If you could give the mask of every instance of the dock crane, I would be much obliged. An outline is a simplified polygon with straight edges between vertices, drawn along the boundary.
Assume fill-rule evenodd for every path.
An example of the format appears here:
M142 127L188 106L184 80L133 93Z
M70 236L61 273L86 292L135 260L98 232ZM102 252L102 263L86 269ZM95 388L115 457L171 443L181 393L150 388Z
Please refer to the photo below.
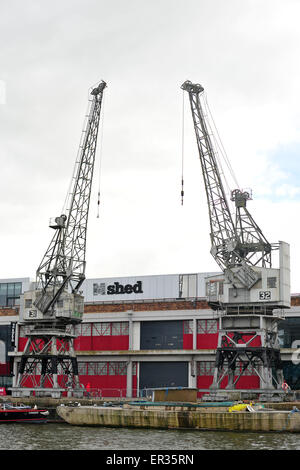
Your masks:
M180 87L188 93L207 200L210 226L211 253L221 270L221 274L207 279L207 294L209 306L219 315L219 332L213 383L210 389L218 391L224 378L228 378L227 389L234 389L245 372L251 368L259 378L259 390L269 394L275 389L280 391L283 380L283 375L277 331L280 315L275 315L274 310L282 312L284 308L290 308L290 286L289 245L281 241L276 244L270 244L247 208L247 202L250 198L250 192L239 189L232 190L230 199L235 205L235 216L232 215L226 195L217 158L217 151L212 138L212 132L205 109L203 85L186 80ZM279 254L279 268L274 269L271 257L276 249Z
M66 212L51 220L49 226L54 230L54 234L37 270L34 289L25 292L21 299L20 312L21 325L27 328L27 342L21 358L16 384L12 389L12 396L23 396L32 392L41 396L48 394L54 397L60 396L67 387L77 396L82 395L78 375L78 365L73 345L74 327L82 321L84 299L79 290L85 278L86 258L86 243L89 209L102 101L106 83L102 81L91 89L88 110L70 187L66 200ZM64 378L59 381L59 375ZM40 381L36 378L40 375Z

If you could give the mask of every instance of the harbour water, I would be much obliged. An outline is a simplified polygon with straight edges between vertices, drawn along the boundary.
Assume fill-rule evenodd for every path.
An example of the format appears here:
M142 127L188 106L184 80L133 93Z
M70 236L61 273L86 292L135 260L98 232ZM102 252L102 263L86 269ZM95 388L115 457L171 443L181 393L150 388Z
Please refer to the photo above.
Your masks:
M71 426L65 423L49 423L45 424L0 424L0 450L84 450L118 450L122 451L131 450L163 450L167 451L174 450L178 451L183 450L241 450L300 450L300 434L294 433L252 433L174 430L162 430L92 427Z

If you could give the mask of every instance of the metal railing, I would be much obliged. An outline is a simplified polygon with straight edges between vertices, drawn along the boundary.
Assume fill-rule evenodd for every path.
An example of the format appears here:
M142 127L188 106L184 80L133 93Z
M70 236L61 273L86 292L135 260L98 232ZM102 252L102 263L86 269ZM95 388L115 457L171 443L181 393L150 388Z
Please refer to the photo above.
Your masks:
M89 398L118 398L123 399L127 398L127 389L125 388L92 388L88 389L84 389L84 397ZM132 389L132 398L135 398L140 396L139 394L139 390L137 389Z
M126 399L130 398L135 399L140 399L138 398L144 399L148 401L152 401L155 388L142 388L144 389L133 388L131 393L131 397L128 397L127 390L126 388L89 388L83 387L84 390L82 395L86 398L97 398L104 399L115 398ZM177 389L177 387L169 387L168 390ZM210 391L205 390L206 394ZM204 390L198 390L203 392Z

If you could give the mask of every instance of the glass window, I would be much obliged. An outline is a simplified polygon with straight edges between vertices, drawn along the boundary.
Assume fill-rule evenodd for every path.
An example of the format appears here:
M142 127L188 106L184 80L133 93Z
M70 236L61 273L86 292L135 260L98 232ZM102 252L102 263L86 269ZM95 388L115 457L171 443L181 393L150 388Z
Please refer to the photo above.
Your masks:
M87 363L85 362L78 362L78 374L81 375L87 375Z
M210 334L214 334L218 332L218 321L216 320L210 319L212 320L207 320L207 333Z
M90 362L87 364L88 368L87 366L88 371L88 375L92 375L94 376L99 375L99 364L102 364L100 363L94 362Z
M184 334L193 334L193 321L191 320L185 320L184 323Z
M108 363L106 362L87 362L82 364L85 366L81 368L83 369L79 369L79 375L83 375L98 376L96 375L103 376L108 375L107 370Z
M104 322L100 323L94 323L92 332L93 336L110 336L111 332L110 323L108 322Z
M5 295L6 297L7 293L7 284L5 283L1 283L0 286L0 295Z
M283 373L286 381L293 391L294 390L299 390L300 388L300 364L294 364L290 361L283 361Z
M297 342L300 341L300 318L292 317L286 317L285 320L280 321L278 325L278 336L281 348L297 348Z
M0 364L5 364L6 362L6 346L5 342L1 340L0 343Z
M112 325L111 333L113 336L128 335L129 333L129 326L128 322L112 322L111 327Z
M21 295L22 291L22 284L21 282L19 283L15 283L15 296Z
M197 325L197 333L200 334L214 334L218 332L218 320L210 319L201 319L203 320L198 320Z
M275 277L267 277L267 288L276 288L277 286L277 278Z
M82 323L78 325L75 325L74 332L77 337L80 336L91 336L91 323Z
M114 336L120 336L121 334L121 323L119 322L113 322L112 325L112 333L110 333Z
M0 306L10 306L19 305L19 298L21 294L22 290L22 283L1 283L0 286Z
M81 326L81 336L91 336L91 323L82 323Z
M17 300L13 297L7 297L6 304L6 306L13 307L15 304L15 300Z
M200 334L205 334L207 333L206 328L206 321L205 319L203 320L198 320L197 323L197 333Z
M127 371L126 362L110 362L109 365L109 374L107 375L126 375L127 373Z
M128 335L129 333L129 323L127 322L103 322L101 323L94 323L93 326L93 336L109 336L114 335L112 336Z
M121 335L129 335L129 322L121 322L121 326L120 331L121 331Z
M99 362L98 365L98 375L108 375L107 370L107 364L109 363L105 362Z
M197 376L210 376L214 374L214 370L215 364L213 361L201 361L197 362Z
M7 286L7 295L10 295L8 296L14 295L15 288L14 290L15 284L13 283L8 283Z

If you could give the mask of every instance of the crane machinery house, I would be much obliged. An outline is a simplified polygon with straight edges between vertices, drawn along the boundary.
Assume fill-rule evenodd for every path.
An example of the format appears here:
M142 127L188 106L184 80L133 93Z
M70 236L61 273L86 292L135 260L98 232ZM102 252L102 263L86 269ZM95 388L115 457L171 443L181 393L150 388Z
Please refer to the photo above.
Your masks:
M289 269L290 263L289 245L282 241L278 243L279 259L279 268L251 267L257 274L258 279L253 285L251 289L247 289L242 283L235 283L235 287L232 286L231 279L224 273L207 279L207 293L208 301L211 305L232 304L246 305L250 303L257 306L261 305L288 308L290 305L290 273ZM241 268L237 267L233 269L236 273Z

